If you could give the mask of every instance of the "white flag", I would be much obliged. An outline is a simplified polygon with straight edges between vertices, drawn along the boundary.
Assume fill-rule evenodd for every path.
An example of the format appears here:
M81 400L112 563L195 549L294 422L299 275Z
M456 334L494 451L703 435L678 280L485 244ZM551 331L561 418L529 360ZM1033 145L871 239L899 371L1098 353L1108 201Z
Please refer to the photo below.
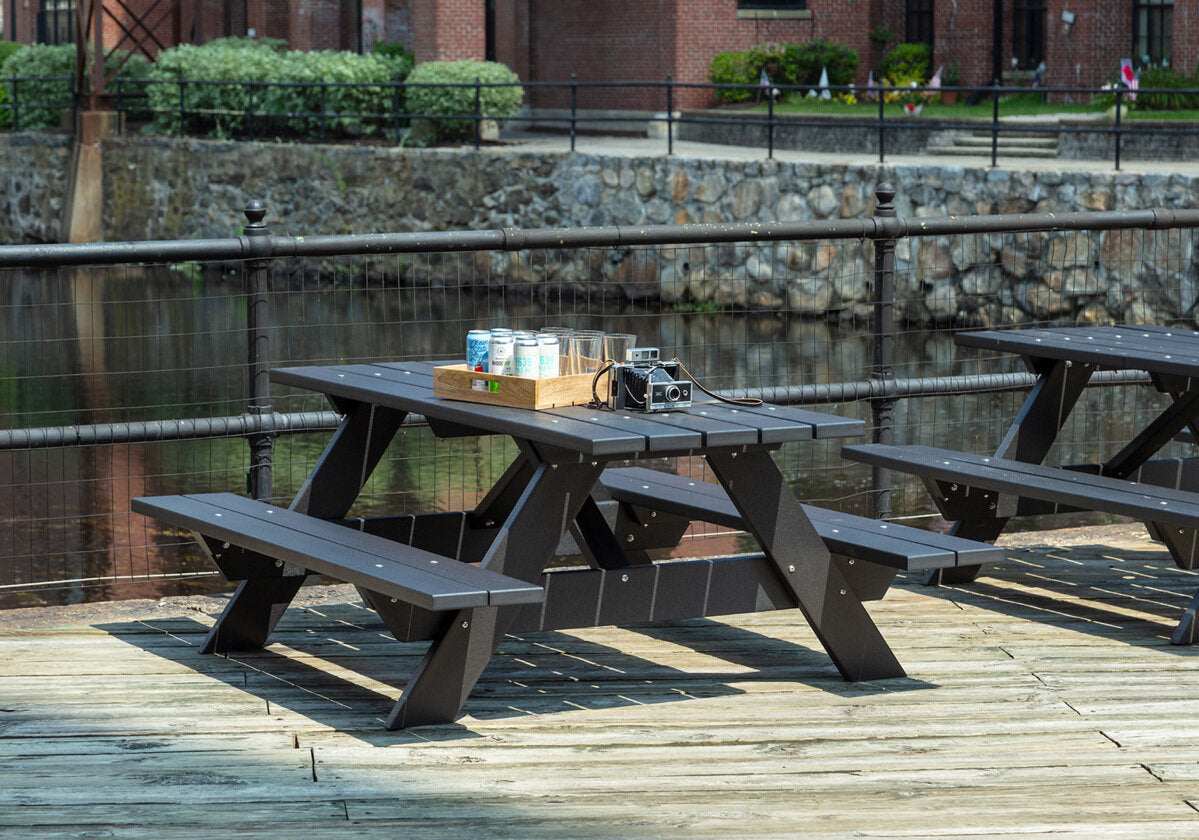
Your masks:
M831 99L831 94L829 90L829 83L827 71L827 68L822 68L822 71L819 82L820 96L823 99L827 100Z

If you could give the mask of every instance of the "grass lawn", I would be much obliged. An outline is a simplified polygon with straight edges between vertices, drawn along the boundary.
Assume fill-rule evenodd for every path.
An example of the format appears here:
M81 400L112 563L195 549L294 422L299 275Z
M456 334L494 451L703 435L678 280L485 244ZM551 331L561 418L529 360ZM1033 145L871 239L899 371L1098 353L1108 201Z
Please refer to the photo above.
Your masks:
M1043 102L1038 95L1019 95L1001 98L999 105L999 116L1024 116L1070 114L1097 114L1107 111L1106 105L1093 103L1077 104L1051 104ZM878 102L863 102L852 105L816 99L794 97L775 105L774 112L779 115L793 114L808 115L843 115L867 119L878 117ZM968 118L992 118L994 103L987 99L975 105L966 105L961 102L950 106L937 102L926 103L922 116L943 119ZM1199 110L1159 111L1134 111L1126 113L1125 119L1194 121L1199 119ZM902 116L902 106L896 102L883 105L886 118L898 118ZM768 107L764 102L745 109L753 113L765 113Z

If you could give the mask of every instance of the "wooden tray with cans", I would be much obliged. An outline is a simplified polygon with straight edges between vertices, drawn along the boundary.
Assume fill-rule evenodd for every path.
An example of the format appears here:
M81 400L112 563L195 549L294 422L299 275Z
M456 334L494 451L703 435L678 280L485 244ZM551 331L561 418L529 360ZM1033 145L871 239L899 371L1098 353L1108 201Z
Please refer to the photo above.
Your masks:
M541 409L590 403L593 398L592 389L593 373L576 374L543 379L534 379L472 370L463 364L434 367L434 394L439 397L495 405L527 409ZM595 386L597 392L603 400L607 387L606 373ZM474 387L479 380L487 384L485 390Z

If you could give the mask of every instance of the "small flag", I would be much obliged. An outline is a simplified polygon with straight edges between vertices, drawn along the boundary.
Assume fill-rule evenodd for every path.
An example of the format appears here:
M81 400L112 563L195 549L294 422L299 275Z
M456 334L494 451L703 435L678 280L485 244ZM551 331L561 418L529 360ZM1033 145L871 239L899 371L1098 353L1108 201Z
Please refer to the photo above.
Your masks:
M822 71L819 82L820 96L823 99L827 100L831 99L831 94L829 90L829 81L826 66Z
M940 88L942 79L941 81L942 68L938 66L938 69L930 80L928 86L930 88Z
M1120 64L1120 73L1121 79L1126 85L1131 86L1135 80L1135 76L1131 60L1127 58L1122 58Z
M765 70L766 69L762 69L760 75L759 83L760 87L766 88L770 86L770 80Z

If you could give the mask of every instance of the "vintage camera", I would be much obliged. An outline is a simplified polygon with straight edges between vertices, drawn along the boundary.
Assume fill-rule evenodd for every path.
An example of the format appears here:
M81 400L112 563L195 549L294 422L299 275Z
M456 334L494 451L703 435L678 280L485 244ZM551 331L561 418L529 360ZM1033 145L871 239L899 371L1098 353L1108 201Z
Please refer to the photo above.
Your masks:
M624 363L615 364L611 370L610 383L610 404L613 409L653 412L687 408L691 406L692 392L692 382L679 379L680 365L676 362L664 362L660 360L658 348L629 348Z

